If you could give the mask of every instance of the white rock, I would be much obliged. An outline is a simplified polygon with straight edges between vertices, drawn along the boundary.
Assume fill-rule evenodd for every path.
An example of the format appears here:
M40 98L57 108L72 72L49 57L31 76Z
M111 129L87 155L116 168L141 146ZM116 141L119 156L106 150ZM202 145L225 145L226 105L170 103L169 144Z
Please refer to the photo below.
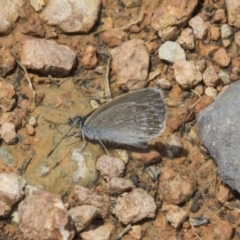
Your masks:
M221 27L221 37L222 39L226 39L230 37L232 33L232 28L227 24L222 24Z
M170 41L168 41L166 42L160 46L159 51L159 57L162 61L163 60L173 63L177 61L178 60L185 60L186 58L184 50L181 47L178 43Z
M37 122L35 117L34 116L30 116L30 118L28 120L28 124L34 127L37 125Z

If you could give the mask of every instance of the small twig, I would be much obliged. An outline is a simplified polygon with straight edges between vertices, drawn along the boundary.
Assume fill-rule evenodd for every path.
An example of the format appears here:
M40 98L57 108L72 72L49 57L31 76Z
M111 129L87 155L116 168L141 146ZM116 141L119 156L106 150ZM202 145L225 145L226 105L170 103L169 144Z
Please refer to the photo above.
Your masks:
M123 231L117 236L115 240L120 240L132 227L132 226L130 223L129 226L128 224L124 230L123 228Z
M196 94L199 98L193 105L188 108L190 109L196 106L200 101L202 97L195 91L191 89L192 92Z
M158 39L160 37L157 36L155 37L154 37L150 39L145 42L145 45L154 40Z
M107 99L111 98L111 92L109 80L109 76L110 68L111 58L108 59L106 74L105 75L105 94L107 98Z
M126 25L126 26L121 27L117 28L107 28L101 29L91 34L95 35L108 30L126 30L128 29L133 25L137 24L143 20L144 15L144 11L142 10L140 15L138 19L135 21Z
M199 240L201 240L201 238L197 232L196 231L191 221L191 219L189 219L190 224L195 234Z
M29 88L30 88L33 93L33 101L34 105L33 109L35 109L35 98L36 92L33 87L32 83L28 75L28 73L26 69L21 63L18 59L15 53L13 52L11 52L17 63L22 69L26 75L28 83Z
M70 78L62 78L62 80L61 78L59 82L57 82L57 84L58 87L62 84ZM50 75L48 75L48 79L49 78L51 82L54 82L54 78Z
M120 30L124 30L128 29L133 25L135 25L139 23L143 20L144 15L144 11L142 10L140 15L138 19L137 20L133 22L128 24L128 25L118 28Z

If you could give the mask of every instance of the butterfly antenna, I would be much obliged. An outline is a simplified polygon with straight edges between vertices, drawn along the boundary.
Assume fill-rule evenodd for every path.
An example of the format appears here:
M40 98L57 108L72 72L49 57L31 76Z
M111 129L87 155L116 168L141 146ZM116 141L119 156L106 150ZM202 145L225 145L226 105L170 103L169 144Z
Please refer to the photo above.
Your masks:
M49 158L54 151L60 144L65 137L74 127L77 123L78 122L74 122L74 123L71 127L63 136L58 143L54 146L52 150L48 153L47 158ZM77 136L78 133L76 134L71 138L75 138L73 137Z

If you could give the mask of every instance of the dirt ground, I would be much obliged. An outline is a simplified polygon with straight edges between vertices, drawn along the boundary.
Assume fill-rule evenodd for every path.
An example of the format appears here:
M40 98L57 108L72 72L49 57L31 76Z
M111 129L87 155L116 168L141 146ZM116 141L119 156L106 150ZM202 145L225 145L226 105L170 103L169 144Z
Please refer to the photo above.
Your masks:
M68 118L78 115L85 115L92 111L90 100L94 99L99 103L105 101L100 97L104 91L104 76L96 75L92 69L83 71L86 76L93 76L92 80L81 74L81 66L77 65L70 75L56 83L50 83L46 79L42 81L32 81L38 96L44 96L42 100L30 114L38 120L34 136L29 136L23 127L18 130L18 142L14 145L8 145L1 141L1 148L7 149L15 159L14 164L8 165L1 162L3 172L7 168L22 175L27 180L28 184L33 185L61 196L64 202L74 206L75 202L73 191L73 186L81 181L74 182L71 176L76 168L76 163L70 159L71 155L71 149L82 144L77 138L70 141L71 137L65 137L48 159L47 154L58 143L69 128L67 124ZM240 222L238 209L219 202L217 198L218 188L222 183L217 174L217 167L214 162L205 151L198 136L196 125L194 108L188 108L198 101L198 97L190 91L183 91L175 81L173 69L165 62L159 61L158 52L150 55L150 66L149 73L157 67L169 67L166 74L167 79L171 79L172 87L169 91L165 91L164 95L167 106L167 120L173 125L183 122L177 131L181 137L183 145L183 151L177 158L169 159L166 151L166 146L172 133L168 126L155 145L160 146L162 159L158 166L170 168L197 180L197 194L186 203L181 206L188 212L191 217L210 216L210 224L194 228L186 224L176 229L167 222L163 213L159 211L155 219L141 221L140 224L144 233L143 240L152 239L215 239L214 230L220 220L227 221L236 230L233 239L240 239ZM96 46L98 53L98 66L107 66L106 51L106 46L98 35L95 36L91 34L58 34L56 39L59 44L67 45L80 55L88 43ZM120 2L109 0L101 11L101 15L96 25L91 32L96 31L100 25L102 17L110 15L109 12L114 11L119 13L113 16L115 26L126 26L129 22L129 18L138 19L140 12L140 8L124 8ZM146 172L146 165L132 159L129 151L130 158L125 173L126 179L133 174L138 174L141 183L155 199L158 206L162 204L158 197L158 181L153 183ZM21 51L23 41L27 36L21 33L21 25L25 23L28 19L19 19L10 35L0 37L1 46L11 46L12 51L18 56ZM7 77L7 81L13 84L19 95L30 95L27 80L21 69L18 65L12 74ZM14 223L11 223L10 219L0 219L0 240L24 239L21 232ZM129 39L142 39L146 41L153 39L160 47L161 41L152 27L148 26L138 33L127 32ZM99 144L89 142L85 151L92 154L91 158L96 159L105 153ZM104 180L97 176L89 185L100 194L106 192ZM110 70L110 85L113 97L124 93L116 86L116 77ZM141 6L146 8L148 12L154 11L159 4L159 0L143 0ZM198 53L202 51L197 43L195 50L188 53L188 60L194 60L198 58ZM212 5L211 1L200 1L194 15L200 12L205 5ZM200 203L200 209L195 213L190 210L194 202ZM124 226L117 222L115 237L123 230ZM28 71L32 80L42 78L37 73ZM232 200L237 201L239 193L231 191ZM149 82L148 86L155 86L155 80ZM24 172L21 172L24 164L29 160ZM61 101L61 106L56 109L57 101ZM29 15L37 14L29 8ZM117 221L114 217L110 216L111 221ZM111 147L109 151L115 151ZM47 167L47 173L43 173ZM18 78L22 79L17 82Z

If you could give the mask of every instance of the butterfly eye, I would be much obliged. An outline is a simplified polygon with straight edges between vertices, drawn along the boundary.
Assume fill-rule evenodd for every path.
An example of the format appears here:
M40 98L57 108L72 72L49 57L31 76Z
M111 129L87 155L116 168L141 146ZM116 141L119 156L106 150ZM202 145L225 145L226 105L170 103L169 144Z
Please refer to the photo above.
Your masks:
M132 130L133 128L133 126L132 125L128 125L127 128L128 130Z

